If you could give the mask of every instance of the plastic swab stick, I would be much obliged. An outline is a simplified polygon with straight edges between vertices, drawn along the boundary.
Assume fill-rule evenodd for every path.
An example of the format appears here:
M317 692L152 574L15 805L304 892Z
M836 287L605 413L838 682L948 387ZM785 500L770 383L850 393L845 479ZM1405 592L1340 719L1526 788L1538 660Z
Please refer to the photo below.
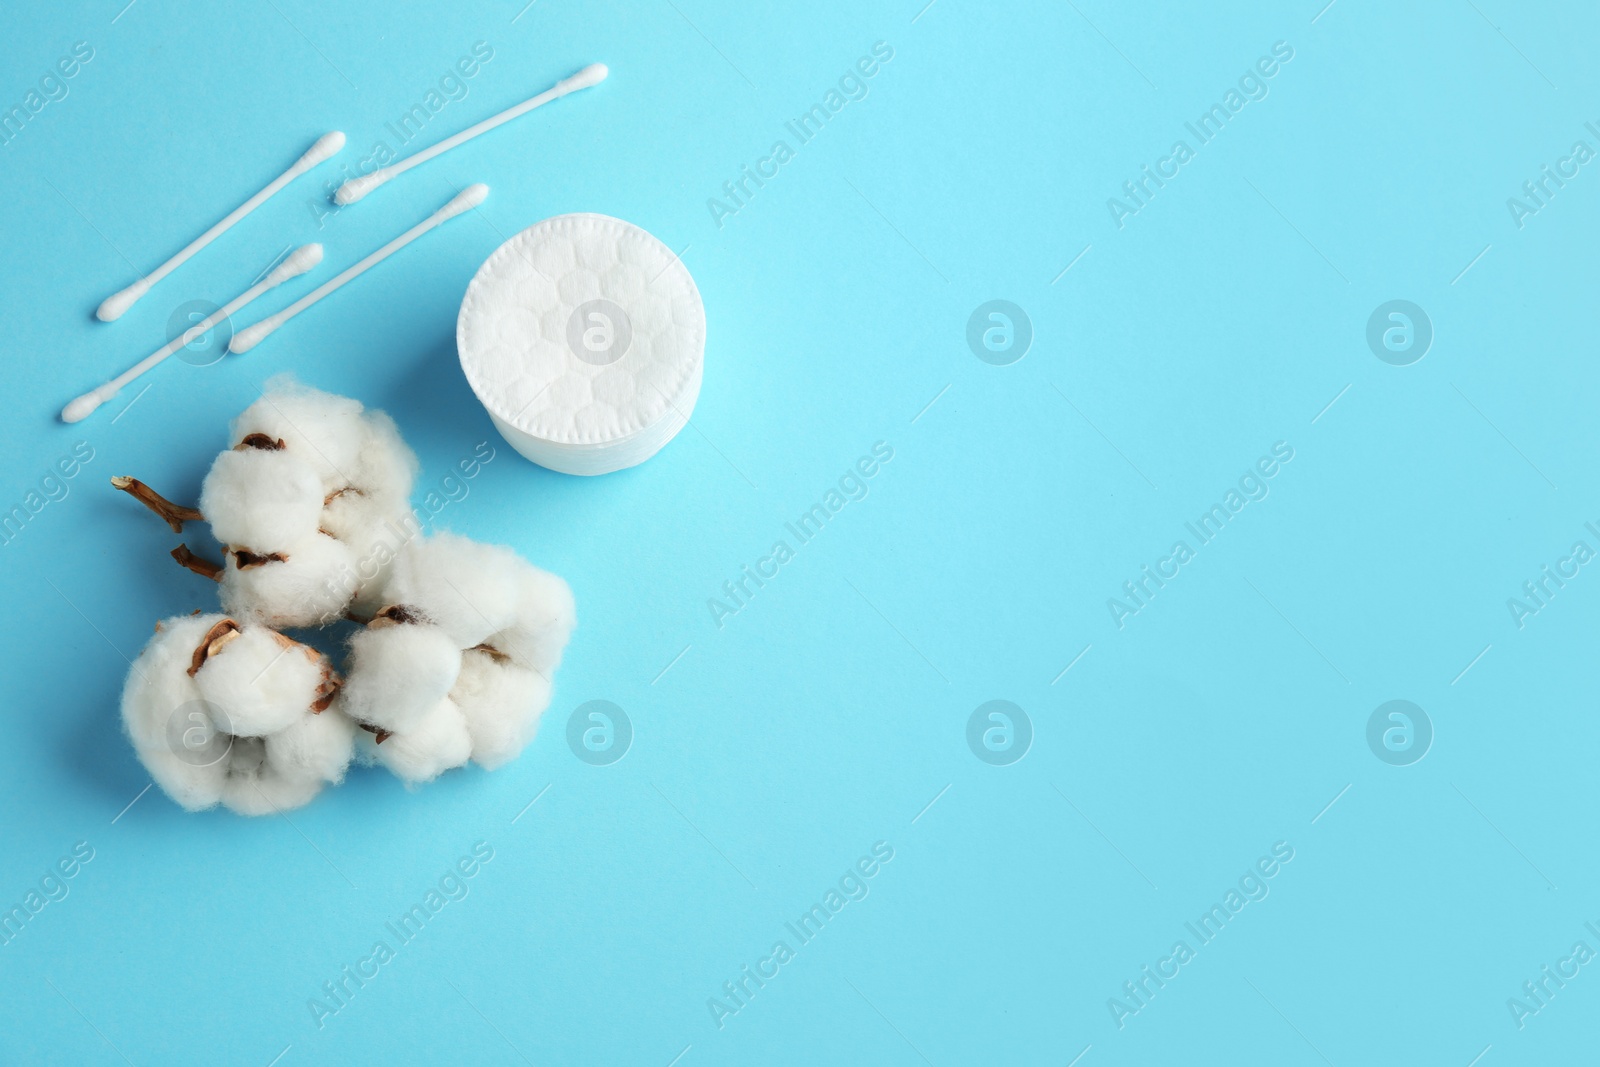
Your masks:
M63 422L72 423L80 421L118 393L122 388L181 348L203 336L219 322L227 318L272 288L315 267L323 258L323 245L312 243L300 247L257 283L199 323L185 330L165 346L141 361L122 374L70 402L61 413Z
M342 206L356 202L378 187L408 170L483 133L545 104L575 91L596 85L608 76L609 70L605 64L596 62L536 96L480 122L442 141L393 164L351 179L342 184L334 195L335 203Z
M345 135L337 130L321 136L292 166L170 259L143 278L108 298L98 308L96 314L101 321L111 322L119 318L155 284L235 224L301 174L338 152L345 145Z
M230 344L230 351L237 354L248 352L284 323L414 240L445 222L481 204L489 193L489 187L481 182L468 187L428 218L282 310L234 334Z

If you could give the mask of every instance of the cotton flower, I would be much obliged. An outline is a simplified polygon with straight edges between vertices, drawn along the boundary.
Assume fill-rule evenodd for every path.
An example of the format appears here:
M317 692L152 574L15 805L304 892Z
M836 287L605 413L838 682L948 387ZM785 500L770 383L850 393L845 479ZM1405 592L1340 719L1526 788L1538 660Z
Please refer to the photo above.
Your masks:
M447 534L422 539L408 501L418 465L390 417L351 400L279 380L232 422L228 449L217 456L203 483L199 510L174 504L134 478L112 479L179 532L185 522L208 520L223 549L223 563L209 563L180 544L172 554L183 566L216 580L224 614L197 615L164 621L129 673L122 699L123 721L138 756L165 792L190 811L221 805L240 814L264 814L305 805L328 783L340 782L352 757L383 765L411 786L473 761L491 770L517 757L534 736L575 619L573 596L564 581L525 562L513 550ZM320 654L278 631L371 617L350 635L343 680Z
M331 579L354 564L354 554L347 544L319 531L282 553L258 554L246 548L231 546L224 551L224 566L220 578L222 607L229 613L253 618L272 628L290 628L322 625L343 615L351 601L349 590Z
M217 637L225 639L192 676L199 698L226 711L230 733L245 737L262 737L286 729L302 717L307 709L327 694L331 672L326 660L314 651L262 626L239 627L224 617L213 625L223 627Z
M457 535L442 533L410 542L397 557L383 595L389 603L413 607L447 631L462 650L485 645L523 667L549 676L558 665L574 622L575 612L571 591L563 580L531 565L507 547L478 543Z
M365 414L362 441L350 483L327 496L321 519L321 529L350 546L355 561L352 570L339 575L347 585L354 581L351 609L359 613L370 613L379 607L389 565L399 547L416 535L417 523L408 503L417 467L415 456L402 440L391 418L376 410Z
M317 532L323 507L324 491L316 470L301 457L258 437L219 454L201 486L200 510L210 523L214 536L224 544L246 546L260 554L283 553Z
M471 758L486 769L493 770L515 758L533 738L541 715L550 700L551 684L548 678L505 659L486 649L473 648L461 653L461 668L450 696L462 710L472 743Z
M324 625L351 610L371 610L393 552L389 544L403 542L416 461L387 414L365 411L359 402L279 380L231 424L232 447L217 457L202 488L200 509L229 555L220 574L224 609L280 628Z
M466 763L472 754L472 742L462 710L448 697L462 667L462 654L449 634L416 609L399 605L386 607L349 639L346 661L347 679L337 698L341 712L374 729L361 743L362 759L382 764L410 784L418 784Z
M165 792L187 810L198 811L221 804L240 814L262 814L303 806L327 783L341 781L352 754L354 726L330 706L337 680L326 660L313 650L260 626L212 613L165 620L132 666L122 696L122 720L139 758Z
M325 496L351 483L363 441L362 423L363 405L358 401L300 385L285 376L269 381L264 394L233 420L229 431L233 443L257 435L268 441L281 442L284 448L313 466L322 481Z
M351 717L391 733L402 733L419 724L452 689L461 668L461 653L445 631L419 615L394 607L381 611L370 623L350 637L345 665L347 677L340 695L341 708Z
M431 780L445 771L464 765L471 756L472 742L462 710L448 696L438 701L406 730L385 736L380 742L363 730L360 741L363 761L380 763L408 784L420 784Z
M382 595L390 602L364 631L352 636L341 706L353 719L391 731L393 735L371 745L375 758L409 781L425 780L470 758L491 770L516 757L533 736L551 694L551 681L574 621L573 597L563 581L526 563L509 548L480 544L452 534L410 541L396 559Z

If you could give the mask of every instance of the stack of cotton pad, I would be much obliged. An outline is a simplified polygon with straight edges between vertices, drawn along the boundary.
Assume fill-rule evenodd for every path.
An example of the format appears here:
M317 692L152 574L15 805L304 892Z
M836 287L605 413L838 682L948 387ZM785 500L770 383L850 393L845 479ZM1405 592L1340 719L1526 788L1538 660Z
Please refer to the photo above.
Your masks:
M597 475L637 465L658 452L689 420L701 386L705 328L704 308L694 281L670 248L636 225L599 214L570 214L547 219L512 237L483 263L468 288L458 317L457 338L460 358L467 380L505 439L522 455L545 467L570 474Z

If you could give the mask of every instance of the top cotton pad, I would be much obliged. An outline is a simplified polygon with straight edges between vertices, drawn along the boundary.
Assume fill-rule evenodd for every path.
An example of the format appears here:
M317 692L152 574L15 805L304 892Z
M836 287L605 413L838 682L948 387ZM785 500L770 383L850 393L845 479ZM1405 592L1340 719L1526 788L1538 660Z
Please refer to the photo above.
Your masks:
M642 463L662 447L687 423L700 389L705 335L704 308L692 277L668 247L647 232L625 221L598 214L573 214L549 218L515 235L486 260L469 285L458 316L457 347L467 380L506 440L523 455L541 465L569 474L601 474Z

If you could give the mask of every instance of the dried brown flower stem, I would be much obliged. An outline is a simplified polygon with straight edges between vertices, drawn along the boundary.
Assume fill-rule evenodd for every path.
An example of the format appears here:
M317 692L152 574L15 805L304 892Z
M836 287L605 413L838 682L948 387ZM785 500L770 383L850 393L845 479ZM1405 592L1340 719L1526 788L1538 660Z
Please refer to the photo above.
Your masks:
M185 568L195 573L214 581L220 581L223 567L215 562L195 555L187 548L186 544L180 543L171 553L172 558Z
M112 476L111 483L115 489L126 492L142 503L165 521L174 532L182 532L182 524L186 521L203 521L203 514L195 508L174 504L139 480L128 476Z

